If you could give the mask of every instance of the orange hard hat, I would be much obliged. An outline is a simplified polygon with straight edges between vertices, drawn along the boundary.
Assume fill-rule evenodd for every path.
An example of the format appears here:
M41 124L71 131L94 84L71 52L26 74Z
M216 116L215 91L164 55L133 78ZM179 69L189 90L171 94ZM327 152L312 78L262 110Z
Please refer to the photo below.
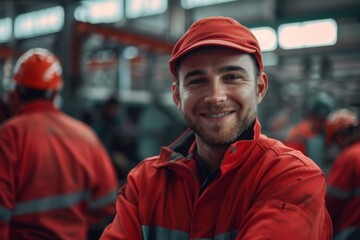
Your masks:
M57 90L61 88L63 84L62 75L62 71L60 63L56 56L46 49L40 48L33 48L24 53L18 60L14 68L13 78L16 83L24 87L42 90Z
M342 130L353 126L357 126L358 124L358 119L355 113L351 111L348 109L342 108L344 109L339 109L332 112L329 116L327 120L327 133L329 140L333 138L336 133Z

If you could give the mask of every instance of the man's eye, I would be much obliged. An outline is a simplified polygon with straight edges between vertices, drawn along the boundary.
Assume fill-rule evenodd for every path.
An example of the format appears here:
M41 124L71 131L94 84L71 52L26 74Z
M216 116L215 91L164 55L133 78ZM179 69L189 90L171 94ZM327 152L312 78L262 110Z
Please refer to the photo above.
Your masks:
M224 76L224 79L227 80L234 80L241 79L241 76L233 74L229 75Z
M188 82L190 83L188 84L193 85L199 84L205 81L202 79L194 79Z

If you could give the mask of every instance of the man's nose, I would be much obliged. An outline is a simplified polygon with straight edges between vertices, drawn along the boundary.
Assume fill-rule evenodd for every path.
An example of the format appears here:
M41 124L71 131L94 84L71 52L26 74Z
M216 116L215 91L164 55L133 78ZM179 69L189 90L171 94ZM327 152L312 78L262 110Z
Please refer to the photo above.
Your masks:
M217 103L226 101L227 97L226 98L226 93L225 89L221 84L217 83L214 83L210 84L209 88L205 97L205 102L212 103Z

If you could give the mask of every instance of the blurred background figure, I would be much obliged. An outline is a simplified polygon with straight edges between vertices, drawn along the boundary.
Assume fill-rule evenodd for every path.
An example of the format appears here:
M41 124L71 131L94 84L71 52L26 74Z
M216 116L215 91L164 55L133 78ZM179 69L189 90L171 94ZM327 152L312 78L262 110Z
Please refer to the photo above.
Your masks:
M179 115L179 111L175 108L171 108L165 109L158 104L147 108L143 110L139 118L138 124L141 132L141 138L138 142L137 147L138 159L144 159L150 156L154 156L158 154L162 143L167 142L171 143L180 134L186 129L186 125Z
M328 135L329 143L336 144L339 148L340 153L333 163L328 176L328 185L326 197L326 201L329 212L332 218L334 229L334 239L351 240L360 239L360 152L360 137L359 120L355 113L347 109L337 109L329 116L327 125L328 129Z
M102 233L102 224L106 224L107 218L111 218L114 212L114 201L116 197L117 183L115 171L105 150L94 132L86 125L63 113L56 107L55 103L63 84L61 65L56 57L46 49L36 48L29 50L20 57L14 68L14 88L9 94L9 102L15 115L0 126L0 235L2 239L87 239L88 232L91 232L91 239L96 239L96 234Z
M326 145L325 147L326 139L325 131L326 129L326 121L327 117L335 106L334 100L328 94L324 93L318 93L314 98L310 100L306 114L304 119L302 120L290 129L288 135L285 140L285 144L295 149L299 150L306 155L316 162L318 166L324 170L327 166Z
M103 102L84 112L82 116L83 121L93 128L103 143L107 151L110 156L116 170L119 181L124 182L128 173L135 165L137 162L134 150L135 146L131 145L131 139L123 133L128 132L135 131L135 126L124 113L119 99L116 95L112 95Z
M302 117L302 112L298 110L301 109L303 102L302 90L300 86L296 84L292 83L288 83L281 87L280 95L284 103L284 106L275 112L275 116L271 118L269 126L269 134L273 137L282 141L286 138L289 131L294 125L300 121Z

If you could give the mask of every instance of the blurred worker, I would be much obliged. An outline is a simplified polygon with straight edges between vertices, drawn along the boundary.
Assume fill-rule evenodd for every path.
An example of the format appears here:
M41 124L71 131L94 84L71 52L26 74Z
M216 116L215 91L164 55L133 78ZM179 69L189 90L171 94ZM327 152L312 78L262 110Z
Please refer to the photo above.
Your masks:
M114 201L116 197L117 180L113 167L105 150L93 131L89 127L65 114L54 106L54 100L58 95L63 83L60 64L57 58L46 49L37 48L31 49L21 56L16 64L13 77L15 85L10 98L13 107L17 107L16 115L4 123L0 128L0 235L2 240L13 239L86 239L88 230L108 217L112 217L114 210Z
M134 125L127 117L119 99L116 95L111 95L103 102L100 105L88 110L83 113L82 120L93 128L101 140L111 158L116 170L119 181L121 182L125 181L128 173L138 161L135 160L135 146L130 146L131 140L125 133L134 131Z
M106 148L110 148L111 142L111 137L114 132L120 127L123 122L123 117L120 110L121 106L120 107L120 102L116 96L110 96L100 105L83 113L83 121L92 127L95 131L104 144Z
M175 80L172 86L173 99L175 104L182 113L189 128L170 146L162 148L158 156L151 157L143 161L129 173L127 184L122 189L117 200L117 214L112 223L105 230L101 239L255 239L314 239L318 240L331 239L332 235L331 221L324 203L326 184L325 176L314 162L299 152L285 146L280 142L262 135L260 124L257 118L257 107L267 92L268 80L263 70L262 56L258 42L250 30L231 18L218 16L201 19L194 23L176 44L169 62L171 72Z
M356 240L360 239L360 138L359 121L356 115L348 109L340 109L335 111L329 116L328 125L328 129L329 139L339 146L340 153L334 162L330 170L328 178L328 186L326 196L326 200L327 206L333 221L334 231L334 239L339 240Z
M325 133L326 123L326 119L329 114L333 109L334 105L334 101L330 96L325 93L318 93L315 97L311 102L306 115L304 119L290 129L288 135L284 141L286 145L292 148L299 150L313 160L324 170L326 167L326 151L325 147L326 139Z
M288 82L282 85L280 92L281 102L284 102L283 107L277 105L277 110L274 115L270 120L269 128L270 132L269 133L272 137L282 141L286 138L289 130L297 123L302 119L301 111L300 110L304 101L301 86L298 84Z

